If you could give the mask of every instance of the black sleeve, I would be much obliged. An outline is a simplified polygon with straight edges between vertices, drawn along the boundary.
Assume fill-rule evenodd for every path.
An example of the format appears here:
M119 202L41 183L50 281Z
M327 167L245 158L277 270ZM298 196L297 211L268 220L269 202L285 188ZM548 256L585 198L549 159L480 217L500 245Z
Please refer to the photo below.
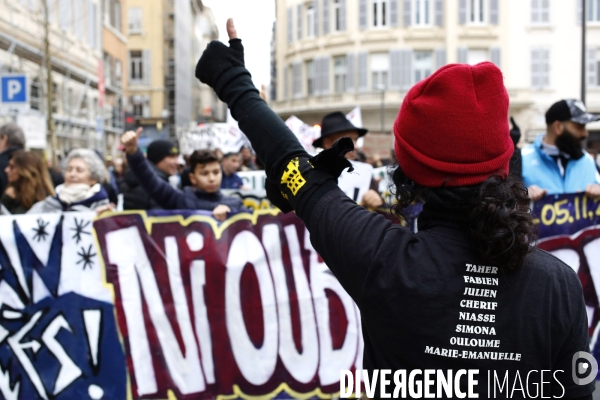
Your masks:
M352 165L342 156L354 146L348 147L348 141L334 149L322 152L319 156L311 158L294 135L285 124L265 103L252 83L250 73L243 67L234 67L221 76L215 86L215 90L221 100L227 103L240 128L250 140L257 155L265 167L267 178L266 187L268 196L271 202L285 212L294 210L305 222L309 221L312 208L323 194L337 187L337 178L343 169Z

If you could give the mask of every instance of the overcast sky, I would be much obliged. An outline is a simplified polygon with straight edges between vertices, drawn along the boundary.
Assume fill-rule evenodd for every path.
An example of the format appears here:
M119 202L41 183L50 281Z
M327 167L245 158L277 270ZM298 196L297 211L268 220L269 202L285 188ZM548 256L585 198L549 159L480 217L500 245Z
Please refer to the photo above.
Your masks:
M275 0L202 0L204 5L212 9L219 32L220 40L227 44L228 40L226 29L226 20L231 17L234 21L239 36L242 40L245 50L245 58L246 66L252 74L254 83L259 89L261 84L269 85L270 79L270 47L273 23L275 19Z

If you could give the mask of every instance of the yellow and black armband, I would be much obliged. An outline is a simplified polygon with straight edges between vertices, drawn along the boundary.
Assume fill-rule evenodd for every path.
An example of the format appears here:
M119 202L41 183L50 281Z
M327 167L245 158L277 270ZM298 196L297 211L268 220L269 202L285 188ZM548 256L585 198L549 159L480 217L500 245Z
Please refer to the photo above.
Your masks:
M286 164L278 177L269 177L266 182L267 195L271 203L286 213L293 210L299 211L312 195L318 192L318 188L327 182L334 181L337 185L337 179L347 167L350 173L353 169L350 162L345 158L345 154L354 149L353 143L350 138L341 138L329 149L324 151L313 157L295 157Z

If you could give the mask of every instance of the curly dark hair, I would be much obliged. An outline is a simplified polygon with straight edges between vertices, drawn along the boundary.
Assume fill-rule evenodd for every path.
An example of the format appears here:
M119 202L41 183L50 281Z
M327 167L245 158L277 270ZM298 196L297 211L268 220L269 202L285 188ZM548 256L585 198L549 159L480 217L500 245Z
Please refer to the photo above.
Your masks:
M472 186L427 188L417 184L405 175L401 168L397 167L391 176L396 188L394 194L398 202L392 206L392 212L403 219L402 210L415 201L431 202L437 204L442 204L450 210L456 210L468 216L464 222L470 239L482 257L506 272L515 271L522 266L525 255L533 249L533 245L537 237L537 227L534 223L529 206L530 202L527 189L520 180L512 176L492 175L480 184Z

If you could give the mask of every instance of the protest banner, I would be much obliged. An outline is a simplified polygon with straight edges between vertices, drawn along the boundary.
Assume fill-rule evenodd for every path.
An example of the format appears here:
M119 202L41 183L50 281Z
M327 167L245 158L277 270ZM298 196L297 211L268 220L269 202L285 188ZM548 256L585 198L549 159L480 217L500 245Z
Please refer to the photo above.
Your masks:
M578 275L582 284L588 317L588 323L592 339L590 347L596 359L600 361L600 346L597 340L600 317L599 297L597 292L600 288L600 199L593 200L588 198L582 193L550 196L546 196L534 204L532 211L539 225L539 237L538 246L554 255L570 266Z
M154 398L187 399L269 397L329 398L338 396L340 370L359 368L363 361L359 311L314 250L305 227L293 213L284 214L270 207L251 214L238 214L219 224L206 212L178 211L114 213L98 219L93 213L50 214L0 217L0 396L7 399L71 399L76 398L145 399ZM534 204L533 211L539 221L539 246L571 265L581 279L588 313L593 354L599 359L600 351L597 339L600 318L597 290L600 285L600 202L588 199L582 194L548 196ZM419 204L409 214L409 228L416 230ZM259 193L255 193L258 209L263 208Z

